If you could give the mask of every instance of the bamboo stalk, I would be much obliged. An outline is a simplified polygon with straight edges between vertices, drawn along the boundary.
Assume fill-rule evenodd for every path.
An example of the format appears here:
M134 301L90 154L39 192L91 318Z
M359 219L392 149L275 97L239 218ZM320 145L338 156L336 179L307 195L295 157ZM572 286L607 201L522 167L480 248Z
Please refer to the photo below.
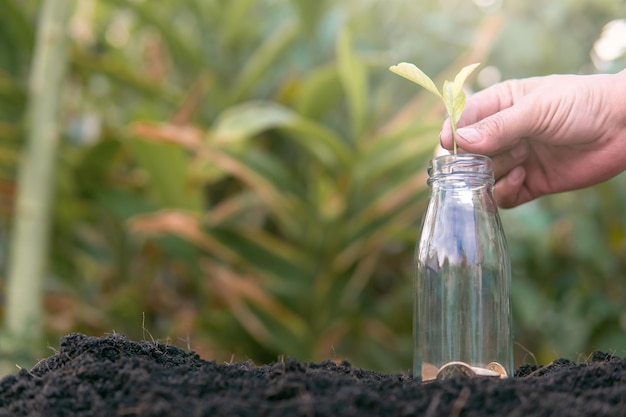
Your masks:
M53 197L55 162L59 138L60 125L59 120L63 83L65 77L67 58L66 50L68 21L72 10L73 0L44 0L41 9L29 82L26 128L27 134L21 157L17 181L18 191L13 229L10 242L10 250L5 317L6 332L11 336L12 344L18 349L27 349L41 339L43 312L43 290L46 262L48 255L50 214Z

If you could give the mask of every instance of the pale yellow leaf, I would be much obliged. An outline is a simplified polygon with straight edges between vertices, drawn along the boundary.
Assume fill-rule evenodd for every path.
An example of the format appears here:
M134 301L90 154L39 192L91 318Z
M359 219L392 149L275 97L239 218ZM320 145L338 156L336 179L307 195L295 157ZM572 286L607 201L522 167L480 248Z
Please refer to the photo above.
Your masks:
M454 107L453 111L455 120L455 127L456 125L460 119L465 107L466 99L466 95L463 90L461 90L456 92L453 107Z
M457 104L458 100L458 96L453 82L448 81L444 81L443 90L443 100L449 117L454 127L458 121L463 110L463 108L459 108Z
M462 90L464 82L467 78L481 63L476 63L463 67L456 76L454 82L454 90L458 91Z
M463 85L468 76L481 64L475 63L462 68L461 70L456 76L453 83L446 81L444 85L444 99L448 113L453 124L456 125L460 118L464 109L466 100L466 95L463 89Z
M410 63L402 62L397 65L391 66L389 69L393 72L421 86L436 95L442 98L441 94L431 79L422 71L416 66Z

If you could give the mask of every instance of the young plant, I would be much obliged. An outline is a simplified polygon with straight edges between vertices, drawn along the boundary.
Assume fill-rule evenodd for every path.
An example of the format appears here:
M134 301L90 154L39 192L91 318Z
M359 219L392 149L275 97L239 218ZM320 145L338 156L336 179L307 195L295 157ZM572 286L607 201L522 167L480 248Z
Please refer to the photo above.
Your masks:
M462 88L466 79L480 63L475 63L464 67L456 76L453 82L445 80L441 93L432 80L414 64L403 62L388 68L393 72L419 85L438 96L442 99L446 108L451 124L453 139L453 153L457 154L456 135L456 127L459 120L465 107L466 95Z

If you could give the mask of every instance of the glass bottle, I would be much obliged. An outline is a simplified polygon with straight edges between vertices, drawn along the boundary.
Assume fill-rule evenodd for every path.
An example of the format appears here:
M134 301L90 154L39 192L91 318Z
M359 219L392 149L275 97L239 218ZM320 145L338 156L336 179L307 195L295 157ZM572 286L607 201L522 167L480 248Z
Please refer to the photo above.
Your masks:
M431 192L414 258L414 378L426 382L447 375L480 375L505 377L513 374L512 328L510 298L511 272L507 245L493 193L494 179L490 158L474 154L455 154L433 158L428 169ZM452 372L442 372L451 366L463 368Z

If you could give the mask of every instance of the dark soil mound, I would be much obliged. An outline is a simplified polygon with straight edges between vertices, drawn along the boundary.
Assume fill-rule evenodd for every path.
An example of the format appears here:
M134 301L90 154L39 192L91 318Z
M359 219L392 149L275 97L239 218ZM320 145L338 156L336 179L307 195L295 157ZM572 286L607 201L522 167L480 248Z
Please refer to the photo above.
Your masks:
M37 364L30 372L23 370L0 381L0 417L39 416L53 417L90 416L354 416L447 416L626 416L626 360L607 354L595 353L585 364L561 360L544 367L522 366L516 377L503 380L461 380L422 384L412 381L409 375L379 373L353 368L347 363L304 363L294 360L261 366L248 363L218 364L200 359L197 354L159 343L133 342L120 335L99 338L73 334L62 339L59 352Z

